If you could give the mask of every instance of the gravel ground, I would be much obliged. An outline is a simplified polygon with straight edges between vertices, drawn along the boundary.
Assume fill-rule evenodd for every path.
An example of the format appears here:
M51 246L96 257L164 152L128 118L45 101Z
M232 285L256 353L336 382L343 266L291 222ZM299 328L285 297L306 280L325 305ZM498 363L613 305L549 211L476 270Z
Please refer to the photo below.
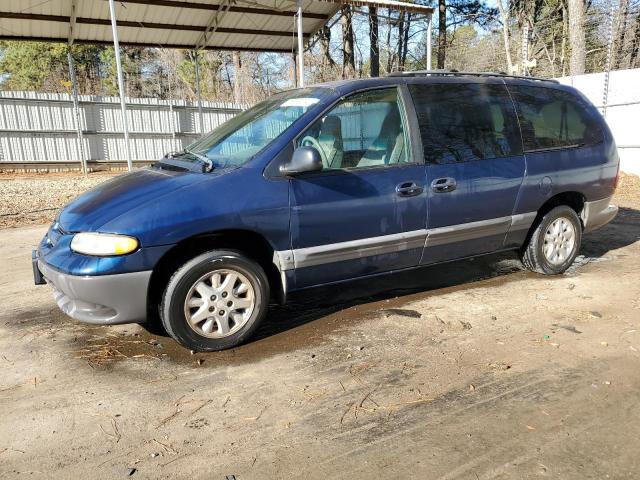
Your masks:
M640 176L630 174L626 174L622 173L619 182L618 186L616 190L616 198L618 198L630 201L638 201L638 195L640 192Z
M0 174L0 228L45 224L49 223L54 217L58 210L79 194L118 174L118 172L95 172L85 176L74 173L46 174L34 175ZM616 194L617 198L632 200L640 189L640 176L622 174Z
M45 174L36 175L0 174L0 228L49 223L54 217L58 210L79 194L116 175L116 172L97 172L85 176L75 173Z

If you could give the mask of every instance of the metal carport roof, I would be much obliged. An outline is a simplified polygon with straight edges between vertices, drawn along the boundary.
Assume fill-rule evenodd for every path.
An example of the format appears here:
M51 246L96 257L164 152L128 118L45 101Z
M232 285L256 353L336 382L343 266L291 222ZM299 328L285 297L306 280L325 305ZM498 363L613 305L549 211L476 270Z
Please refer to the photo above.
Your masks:
M296 47L296 27L294 20L298 6L295 0L119 0L115 3L120 44L155 47L258 51L292 52ZM27 1L1 0L0 5L0 39L53 41L101 44L113 42L108 0L33 0ZM344 3L362 6L375 6L430 15L434 11L431 7L389 0L340 0L335 2L324 0L302 0L303 37L307 38L323 26Z

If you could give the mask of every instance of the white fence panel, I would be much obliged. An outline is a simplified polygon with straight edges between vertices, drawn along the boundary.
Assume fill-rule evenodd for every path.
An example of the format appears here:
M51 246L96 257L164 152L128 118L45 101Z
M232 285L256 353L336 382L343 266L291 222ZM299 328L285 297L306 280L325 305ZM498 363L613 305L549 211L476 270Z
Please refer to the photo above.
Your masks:
M564 84L571 85L581 91L593 103L603 111L607 122L615 138L621 161L621 170L640 175L640 140L638 136L638 118L640 118L640 69L631 69L627 70L618 70L610 72L608 97L606 111L603 107L605 73L598 73L569 77L564 77L557 79Z
M32 92L15 92L5 91L0 93L0 162L55 162L80 161L81 157L72 100L70 94L51 94ZM154 161L169 151L182 149L200 136L197 105L184 101L171 101L152 99L135 99L127 98L127 116L130 132L132 160ZM122 161L127 158L122 131L122 120L119 99L115 97L80 96L80 121L84 139L84 150L87 160ZM245 107L225 103L203 102L202 107L205 132L209 131L239 113Z
M81 157L77 135L72 100L70 94L51 94L32 92L0 92L0 162L33 162L80 161ZM181 150L200 136L197 105L181 100L134 99L129 97L126 102L133 160L156 160L169 151ZM621 159L621 170L640 175L640 144L637 133L640 107L640 69L612 71L610 75L606 119L615 137ZM84 137L84 150L87 160L122 161L127 158L122 134L122 121L118 97L80 96L80 119ZM604 72L557 79L562 83L572 85L581 91L598 107L603 107ZM203 120L205 131L209 131L235 115L245 107L226 103L203 102ZM350 126L344 125L343 130L348 131Z

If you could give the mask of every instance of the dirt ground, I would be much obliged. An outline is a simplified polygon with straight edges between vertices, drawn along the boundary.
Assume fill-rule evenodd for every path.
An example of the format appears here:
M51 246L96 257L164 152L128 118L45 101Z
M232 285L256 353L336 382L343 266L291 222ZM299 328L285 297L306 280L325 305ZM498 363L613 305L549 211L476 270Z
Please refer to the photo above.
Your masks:
M454 263L333 288L318 289L295 297L289 306L275 308L253 342L230 351L192 355L166 337L149 335L140 326L96 327L80 324L59 313L47 287L32 285L30 251L46 229L42 226L0 229L0 367L0 478L226 478L375 478L478 479L565 478L569 479L638 478L640 433L640 180L625 176L617 200L622 208L614 223L585 236L580 258L567 274L553 278L524 272L513 256L505 255Z

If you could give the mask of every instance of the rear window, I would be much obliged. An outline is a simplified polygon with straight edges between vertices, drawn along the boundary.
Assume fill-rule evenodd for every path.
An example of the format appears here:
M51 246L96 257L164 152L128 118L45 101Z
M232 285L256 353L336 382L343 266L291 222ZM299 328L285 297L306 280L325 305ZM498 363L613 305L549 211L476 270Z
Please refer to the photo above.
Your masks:
M515 101L523 137L524 150L528 152L543 150L578 147L600 143L603 139L602 130L595 115L589 107L583 100L568 92L555 89L539 87L513 86L509 85L509 89Z
M482 84L414 84L408 86L413 99L419 122L425 162L441 164L475 161L522 154L522 146L512 102L504 85Z

